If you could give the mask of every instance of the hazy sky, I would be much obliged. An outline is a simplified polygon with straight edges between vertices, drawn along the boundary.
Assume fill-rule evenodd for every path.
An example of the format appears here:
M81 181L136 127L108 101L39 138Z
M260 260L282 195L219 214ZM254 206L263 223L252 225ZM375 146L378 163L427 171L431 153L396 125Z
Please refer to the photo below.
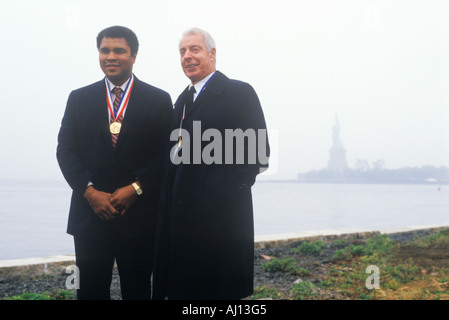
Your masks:
M298 173L326 167L332 140L332 127L337 113L341 126L341 138L347 151L348 165L353 167L357 158L372 161L383 159L387 168L429 165L449 165L449 0L364 0L266 1L256 0L198 1L158 0L96 1L0 0L0 24L3 34L0 64L2 69L0 136L1 157L0 178L23 179L63 179L55 157L57 133L70 91L104 78L99 65L95 39L99 31L112 25L126 25L135 31L141 44L134 70L137 77L169 92L174 102L188 82L180 67L178 43L183 31L193 25L209 30L217 44L217 68L229 77L249 82L259 95L269 129L273 130L272 143L275 172L263 178L270 179L294 179Z

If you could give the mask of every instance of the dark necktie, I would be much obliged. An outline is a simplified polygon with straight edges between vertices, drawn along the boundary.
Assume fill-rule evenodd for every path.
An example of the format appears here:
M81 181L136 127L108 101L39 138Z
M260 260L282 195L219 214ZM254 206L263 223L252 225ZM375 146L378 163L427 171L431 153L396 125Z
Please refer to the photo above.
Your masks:
M184 104L181 121L180 124L180 133L178 137L178 149L181 149L181 140L182 142L181 130L183 126L184 118L185 118L186 110L190 108L193 103L193 100L194 94L196 91L194 86L191 86L186 95L184 100Z
M188 108L192 105L193 101L193 98L196 91L194 86L191 86L191 87L188 92L186 97L185 104L186 108Z
M181 120L180 127L181 129L185 117L186 111L193 103L193 100L194 94L196 91L194 86L191 86L186 95L184 102L184 106Z
M120 103L122 93L122 89L119 87L115 87L113 90L116 96L113 104L114 110L114 114L117 115L118 109L118 107ZM111 134L112 142L113 146L115 147L118 138L118 134ZM121 123L122 121L122 116L121 116L115 120L118 122ZM111 118L111 123L113 120L111 116Z

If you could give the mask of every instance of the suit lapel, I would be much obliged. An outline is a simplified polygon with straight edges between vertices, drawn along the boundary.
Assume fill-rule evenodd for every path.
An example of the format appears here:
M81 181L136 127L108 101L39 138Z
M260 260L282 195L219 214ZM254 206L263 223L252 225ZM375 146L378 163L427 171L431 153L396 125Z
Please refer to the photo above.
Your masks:
M89 116L91 122L96 126L98 126L100 134L105 143L111 146L112 151L112 145L111 138L109 130L109 116L106 99L106 89L104 79L103 81L99 81L97 85L94 89L92 96L91 109L91 113Z
M187 92L189 87L187 87L180 95L177 100L175 104L174 112L173 116L172 127L175 128L179 128L180 123L182 116L184 107L184 103Z
M215 75L212 77L207 85L191 106L187 112L186 110L186 116L192 112L196 109L209 98L207 97L220 95L224 91L228 79L225 75L218 71L216 71ZM185 91L182 93L184 94L187 92Z

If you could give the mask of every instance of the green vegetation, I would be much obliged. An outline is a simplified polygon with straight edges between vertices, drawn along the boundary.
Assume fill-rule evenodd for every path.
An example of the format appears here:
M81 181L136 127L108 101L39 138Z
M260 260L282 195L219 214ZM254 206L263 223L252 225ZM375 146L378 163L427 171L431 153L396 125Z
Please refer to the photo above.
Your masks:
M282 298L282 294L279 290L265 286L260 286L262 287L256 287L255 286L253 295L251 297L252 300L263 299L267 299L267 298L275 300L280 298L281 296Z
M439 232L435 234L430 235L427 237L417 241L416 241L411 244L424 248L426 248L430 246L435 246L444 245L449 243L449 229L444 229Z
M271 261L266 263L261 267L266 271L271 273L275 272L279 272L288 273L292 275L297 275L299 276L308 274L308 271L305 269L297 266L297 261L293 258L287 258L285 259L274 259Z
M284 251L278 251L284 253L276 257L269 257L261 264L261 271L266 273L264 277L273 280L256 287L253 295L248 299L279 299L300 300L341 299L364 300L377 299L400 300L449 300L449 230L444 229L402 245L385 234L365 239L341 239L327 242L321 241L303 241ZM28 292L18 295L4 298L4 300L74 300L74 292L69 290L56 290L52 292L35 293ZM373 269L367 268L374 266L377 271L377 278ZM376 278L378 287L373 288ZM51 276L42 274L42 278Z
M397 244L386 235L381 235L374 238L367 239L366 243L360 244L348 244L345 248L337 250L333 257L333 260L346 260L351 259L355 256L372 256L388 258L393 253L393 249L397 247Z
M19 295L4 298L4 300L69 300L73 299L74 295L73 291L67 290L59 290L51 293L47 292L39 293L34 293L26 292Z
M297 248L290 249L292 253L303 253L309 255L319 255L321 252L324 247L325 249L325 245L323 241L318 240L311 243L307 241L302 242Z
M288 299L298 300L315 299L386 299L390 300L401 299L449 299L449 230L442 230L426 237L404 244L394 241L387 235L380 235L367 239L345 240L338 240L331 242L316 241L312 242L305 241L288 251L288 255L272 259L261 266L263 270L279 277L279 273L302 276L300 280L290 284L290 289L277 289L273 292L271 288L267 286L257 292L257 298ZM374 279L374 273L368 268L373 266L377 271L377 287L373 289Z
M315 285L310 281L306 281L304 282L294 283L292 291L292 295L293 299L298 300L309 300L313 299L315 292L317 289Z

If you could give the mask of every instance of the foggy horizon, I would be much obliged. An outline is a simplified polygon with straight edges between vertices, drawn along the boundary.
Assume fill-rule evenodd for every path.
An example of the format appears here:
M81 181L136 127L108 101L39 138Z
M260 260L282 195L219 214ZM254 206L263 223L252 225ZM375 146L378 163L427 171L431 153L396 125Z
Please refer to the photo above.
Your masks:
M5 32L5 48L2 52L2 114L0 144L2 152L0 180L63 180L56 158L57 136L68 97L72 90L91 84L104 78L99 65L95 38L101 30L112 25L125 25L136 32L140 46L133 72L141 80L169 92L173 103L189 82L181 70L178 49L178 43L183 32L190 27L200 27L210 32L217 45L217 69L229 77L249 83L256 91L261 102L270 136L272 174L259 176L259 180L295 180L298 174L327 167L332 140L332 129L337 114L341 129L340 136L345 149L348 167L353 168L358 158L372 163L380 159L385 161L384 168L393 169L405 167L449 167L449 41L449 1L400 0L392 2L384 0L320 0L316 2L279 0L274 7L269 1L241 1L213 2L201 0L193 5L176 0L161 2L131 0L126 3L126 8L117 12L118 1L68 1L44 0L40 2L7 0L0 3L0 24Z

